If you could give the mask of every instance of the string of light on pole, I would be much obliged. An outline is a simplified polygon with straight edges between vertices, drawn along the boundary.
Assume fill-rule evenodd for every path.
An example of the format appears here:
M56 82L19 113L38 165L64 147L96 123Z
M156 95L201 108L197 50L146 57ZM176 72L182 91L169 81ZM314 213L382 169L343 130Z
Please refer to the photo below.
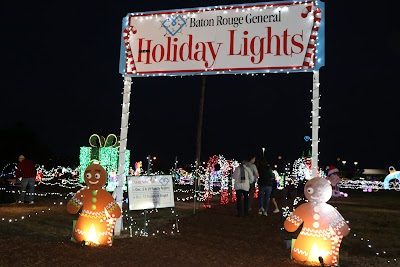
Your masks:
M124 76L123 100L122 104L121 127L120 139L119 156L119 161L117 177L117 186L114 192L113 196L120 207L121 207L124 199L123 194L123 188L125 180L125 172L124 174L127 143L127 139L129 123L129 110L130 106L131 86L132 82L130 77ZM120 216L116 221L114 231L114 235L119 236L123 227L123 222Z
M311 140L312 142L311 147L312 145L312 177L316 177L318 174L318 159L319 155L318 144L320 142L318 134L320 126L319 125L319 120L320 118L319 111L321 108L319 105L320 98L319 87L320 86L319 79L319 71L313 71L313 78L312 101L312 107L311 116L312 120L311 122L312 136Z

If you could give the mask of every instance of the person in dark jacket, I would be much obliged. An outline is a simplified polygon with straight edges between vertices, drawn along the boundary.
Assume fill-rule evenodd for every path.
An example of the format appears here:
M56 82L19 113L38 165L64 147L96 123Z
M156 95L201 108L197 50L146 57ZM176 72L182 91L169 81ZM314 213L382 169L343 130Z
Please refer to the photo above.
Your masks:
M19 157L19 161L15 175L16 179L21 178L21 189L20 198L18 202L19 204L23 204L25 200L25 195L28 195L27 196L27 200L30 204L34 204L35 179L36 177L37 172L35 163L31 160L30 159L26 159L24 155L20 155ZM28 188L29 192L26 194Z
M272 192L273 184L272 184L275 177L272 171L272 169L268 162L269 161L265 158L261 158L259 163L258 170L259 175L258 182L258 186L259 190L258 194L259 206L259 210L258 214L267 216L267 212L268 210L271 192Z

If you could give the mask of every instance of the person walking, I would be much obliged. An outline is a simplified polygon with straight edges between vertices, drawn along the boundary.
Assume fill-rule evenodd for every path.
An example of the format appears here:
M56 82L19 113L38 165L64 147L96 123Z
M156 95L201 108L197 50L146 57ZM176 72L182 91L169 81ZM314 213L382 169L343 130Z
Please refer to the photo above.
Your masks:
M256 187L256 183L259 176L258 170L256 165L255 164L256 158L255 154L250 154L248 158L245 160L243 162L244 165L251 169L254 179L254 181L250 184L249 193L248 207L249 213L251 210L252 202L254 198Z
M270 196L270 200L272 203L275 209L274 208L273 213L279 213L280 209L279 211L278 205L276 201L277 189L277 182L274 177L273 181L272 182L272 190Z
M19 204L23 204L25 200L25 194L29 204L34 204L35 179L36 177L37 172L35 164L32 160L28 159L26 159L24 155L20 155L19 157L19 161L15 175L16 179L22 178L21 181L21 190L20 197L18 202ZM29 190L27 194L26 195L27 189Z
M247 216L249 211L248 209L249 195L250 184L254 182L254 177L251 169L243 163L236 167L231 177L234 179L234 188L236 192L238 217Z
M268 162L269 161L265 158L261 158L258 168L259 174L258 183L259 193L258 191L259 209L258 214L267 216L267 213L269 205L270 197L273 187L273 182L275 179L275 177L272 171L272 169Z

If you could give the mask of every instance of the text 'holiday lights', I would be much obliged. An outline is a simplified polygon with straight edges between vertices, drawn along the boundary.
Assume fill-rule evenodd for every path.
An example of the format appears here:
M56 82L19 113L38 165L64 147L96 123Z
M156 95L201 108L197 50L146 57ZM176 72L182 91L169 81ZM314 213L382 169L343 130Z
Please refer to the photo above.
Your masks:
M243 5L219 6L204 8L195 8L184 10L160 11L140 13L131 13L125 18L123 35L124 41L121 50L122 55L126 58L126 66L120 65L120 73L141 77L149 75L190 75L194 73L221 74L226 73L259 72L266 72L271 70L290 71L309 71L316 67L315 63L319 64L318 68L323 65L323 50L317 59L319 41L318 33L322 19L321 3L309 1L307 2L290 2L274 4L265 4L261 3L250 6Z

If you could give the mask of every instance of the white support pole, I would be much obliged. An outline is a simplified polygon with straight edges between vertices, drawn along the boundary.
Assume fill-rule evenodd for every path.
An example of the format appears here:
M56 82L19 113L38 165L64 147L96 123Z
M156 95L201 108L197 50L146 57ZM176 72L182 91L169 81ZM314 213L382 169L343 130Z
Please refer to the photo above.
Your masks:
M127 137L129 122L129 109L130 105L131 83L132 85L131 77L124 76L124 81L123 100L122 105L121 128L120 137L119 158L117 178L118 183L114 193L116 201L122 210L123 198L123 187L126 179L124 169L125 171L125 165L127 141ZM114 236L120 236L121 232L123 228L122 220L123 214L116 221L114 232Z
M318 148L319 138L318 134L319 128L319 108L320 110L319 103L320 96L319 89L320 84L319 81L319 71L313 71L313 80L312 103L312 177L316 177L318 174L318 159L319 153Z

